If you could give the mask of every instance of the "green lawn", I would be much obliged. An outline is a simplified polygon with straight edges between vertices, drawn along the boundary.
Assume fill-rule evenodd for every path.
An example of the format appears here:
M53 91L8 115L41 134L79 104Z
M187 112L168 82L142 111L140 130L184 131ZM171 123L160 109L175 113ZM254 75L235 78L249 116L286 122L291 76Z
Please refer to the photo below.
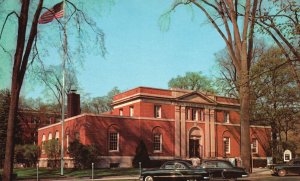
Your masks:
M139 175L139 169L131 168L116 168L112 169L95 169L94 172L94 178L100 178L108 176L134 176ZM17 173L17 178L20 179L35 179L36 177L36 168L21 168L19 169L14 169L14 173ZM91 177L91 169L78 170L72 169L64 169L64 177L73 177L77 178L84 177ZM60 169L56 169L40 168L39 171L39 178L61 178L60 173ZM1 174L3 170L0 170Z

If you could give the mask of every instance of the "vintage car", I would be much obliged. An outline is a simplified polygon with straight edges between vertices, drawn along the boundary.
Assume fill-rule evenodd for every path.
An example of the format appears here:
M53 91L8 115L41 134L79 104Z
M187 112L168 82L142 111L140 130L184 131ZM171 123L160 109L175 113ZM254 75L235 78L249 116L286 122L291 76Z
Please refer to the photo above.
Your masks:
M236 180L237 178L248 177L248 174L244 168L238 167L233 166L230 161L224 160L204 160L200 166L200 168L202 168L206 170L209 174L210 179L223 179Z
M168 161L164 163L161 167L156 169L152 169L142 170L140 178L141 181L151 181L164 180L162 181L169 180L177 180L181 181L194 180L194 181L207 180L209 179L208 174L204 169L200 168L195 168L190 164L186 161L180 160L176 160L172 161Z
M298 159L293 159L286 163L280 164L276 164L272 166L271 171L272 175L285 176L288 174L299 174L300 176L300 158L296 158Z

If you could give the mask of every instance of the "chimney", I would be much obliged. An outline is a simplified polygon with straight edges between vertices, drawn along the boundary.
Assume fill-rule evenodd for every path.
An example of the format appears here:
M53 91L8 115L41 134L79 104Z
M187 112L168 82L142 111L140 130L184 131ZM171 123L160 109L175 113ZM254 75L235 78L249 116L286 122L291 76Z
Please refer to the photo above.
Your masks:
M67 98L67 116L68 118L71 117L78 115L81 113L80 104L80 95L76 93L76 90L72 90L68 93Z

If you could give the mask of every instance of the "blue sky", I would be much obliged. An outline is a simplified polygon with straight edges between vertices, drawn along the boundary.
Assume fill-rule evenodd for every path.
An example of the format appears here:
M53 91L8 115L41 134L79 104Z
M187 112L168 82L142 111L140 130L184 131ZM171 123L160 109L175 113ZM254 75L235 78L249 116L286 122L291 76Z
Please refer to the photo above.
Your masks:
M84 93L88 93L93 97L105 95L109 91L116 86L121 90L127 90L139 86L146 86L160 88L167 88L167 84L170 79L178 75L182 75L189 71L200 71L209 76L213 76L212 70L214 69L214 54L225 47L224 42L212 26L207 21L203 14L196 8L191 9L183 6L178 7L171 17L171 23L168 31L161 31L159 24L159 18L172 4L173 0L149 0L145 1L137 0L131 0L123 1L119 0L107 11L100 16L95 12L89 14L93 19L97 21L98 26L105 32L106 47L108 51L105 59L98 53L94 53L86 55L83 66L78 71L78 77L80 86ZM23 95L36 97L42 95L38 86L29 87L27 83L23 89ZM6 86L2 83L1 87ZM4 53L0 51L0 54Z

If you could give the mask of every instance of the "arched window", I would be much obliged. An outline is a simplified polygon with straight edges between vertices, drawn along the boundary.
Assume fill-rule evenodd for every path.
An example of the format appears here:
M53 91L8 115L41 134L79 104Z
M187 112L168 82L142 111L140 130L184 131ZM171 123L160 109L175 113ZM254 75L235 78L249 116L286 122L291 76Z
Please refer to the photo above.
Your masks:
M50 132L48 136L48 140L52 140L52 133Z
M45 145L46 137L44 133L42 136L42 144L41 145L42 149L41 147L42 151L42 154L45 154Z
M69 148L69 134L67 134L66 137L66 141L67 151L70 151L68 150Z
M56 130L55 135L55 139L58 140L59 140L59 131Z

